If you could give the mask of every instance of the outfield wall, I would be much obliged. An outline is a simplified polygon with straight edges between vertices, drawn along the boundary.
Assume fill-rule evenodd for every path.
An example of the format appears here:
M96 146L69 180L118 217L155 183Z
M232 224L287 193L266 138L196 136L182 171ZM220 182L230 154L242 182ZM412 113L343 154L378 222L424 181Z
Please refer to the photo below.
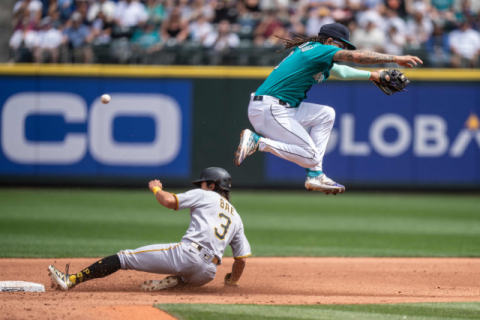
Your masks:
M239 169L232 162L241 129L250 127L246 112L250 94L258 87L272 68L230 67L94 66L0 65L0 144L0 181L4 184L32 184L141 185L153 177L163 178L170 186L186 186L206 166L222 166L233 174L235 185L246 187L303 187L304 169L268 154L256 154L248 159ZM331 177L345 184L374 187L454 187L480 188L480 83L480 70L433 70L420 69L406 71L412 81L407 92L387 97L369 82L343 82L331 80L313 87L306 101L332 106L336 110L337 116L324 163L325 170ZM99 97L105 93L112 95L112 102L107 105L100 104Z

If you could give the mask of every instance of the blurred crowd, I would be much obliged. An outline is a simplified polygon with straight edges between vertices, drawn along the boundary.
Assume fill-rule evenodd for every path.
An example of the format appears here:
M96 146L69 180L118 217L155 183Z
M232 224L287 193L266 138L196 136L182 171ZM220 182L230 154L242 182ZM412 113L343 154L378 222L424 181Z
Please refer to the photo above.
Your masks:
M264 64L275 63L261 58L283 46L280 37L290 38L292 33L308 37L317 35L321 26L328 23L339 22L347 26L351 32L351 41L359 48L396 55L413 54L420 56L431 67L459 67L470 68L479 66L480 42L480 0L141 0L19 0L13 8L14 30L10 40L13 62L57 62L83 63L110 62L119 63L179 63L177 57L186 56L180 63L203 64L228 64L222 57L238 54L234 64L254 64L257 59ZM244 58L251 52L261 52L253 59ZM150 57L160 57L162 52L168 54L159 60Z

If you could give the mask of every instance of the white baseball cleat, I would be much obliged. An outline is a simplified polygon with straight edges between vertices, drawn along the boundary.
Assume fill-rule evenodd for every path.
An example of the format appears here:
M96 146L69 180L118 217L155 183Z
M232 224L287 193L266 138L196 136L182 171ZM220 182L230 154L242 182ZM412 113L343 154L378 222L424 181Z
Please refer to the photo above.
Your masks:
M52 265L50 265L47 270L49 271L49 276L51 277L52 283L52 288L56 288L57 290L66 291L67 291L71 289L76 286L75 285L74 283L70 281L68 273L64 273L60 271Z
M345 193L345 186L337 183L331 179L327 177L323 172L322 174L316 177L307 177L305 182L305 186L309 191L313 190L316 191L320 191L326 194L332 194L336 195L338 193Z
M177 276L168 276L162 280L153 280L145 281L139 288L143 291L157 291L177 286L181 283L181 279Z
M260 136L248 129L242 130L241 136L240 143L236 152L235 153L235 157L234 162L236 166L240 166L246 157L254 153L258 149Z

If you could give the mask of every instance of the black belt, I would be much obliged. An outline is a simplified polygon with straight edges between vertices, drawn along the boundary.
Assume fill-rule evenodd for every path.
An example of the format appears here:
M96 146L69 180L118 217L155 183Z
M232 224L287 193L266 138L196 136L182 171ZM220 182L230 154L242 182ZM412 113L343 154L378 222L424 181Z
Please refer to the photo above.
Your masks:
M254 96L253 100L256 101L263 101L263 97L265 96ZM289 104L284 101L280 99L278 99L278 103L281 105L285 106Z
M191 245L200 252L201 252L201 251L204 247L194 242L191 242ZM213 257L212 262L217 265L218 265L219 260L215 257Z

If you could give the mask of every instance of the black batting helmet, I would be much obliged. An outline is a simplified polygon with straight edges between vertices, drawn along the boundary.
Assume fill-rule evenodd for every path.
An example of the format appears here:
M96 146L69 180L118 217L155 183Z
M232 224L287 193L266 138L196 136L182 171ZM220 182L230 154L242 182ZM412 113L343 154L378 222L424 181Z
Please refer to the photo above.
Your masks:
M203 170L199 178L201 179L191 182L198 187L201 187L201 184L203 181L208 182L214 182L219 189L229 191L231 186L231 177L229 173L225 169L217 167L211 167Z

